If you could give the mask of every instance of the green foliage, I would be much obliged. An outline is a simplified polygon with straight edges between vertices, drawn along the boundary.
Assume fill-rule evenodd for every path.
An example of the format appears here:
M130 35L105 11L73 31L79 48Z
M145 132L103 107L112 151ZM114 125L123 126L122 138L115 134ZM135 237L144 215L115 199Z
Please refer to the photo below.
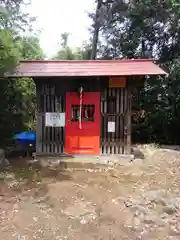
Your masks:
M20 38L18 42L19 44L19 50L21 54L21 59L32 60L40 60L45 58L43 51L40 46L39 38L35 36L31 36L27 37Z
M31 2L26 0L0 0L0 29L7 29L11 31L15 36L19 35L19 31L30 30L32 26L32 22L34 22L35 18L33 17L31 17L25 12L21 10Z
M138 1L130 0L129 1L123 0L105 0L103 3L103 8L106 13L102 22L101 34L104 40L101 44L101 50L103 55L114 57L124 57L128 58L147 57L153 57L166 61L173 60L174 58L179 56L180 43L178 40L180 36L180 21L179 23L180 15L180 6L178 0L159 0L161 1L149 0Z
M55 57L52 59L59 60L86 60L90 59L91 51L91 45L85 42L82 46L83 47L77 48L73 51L68 45L68 40L69 34L65 32L61 36L61 42L60 49L57 53Z
M31 27L31 23L33 19L29 17L29 15L23 12L22 11L23 6L27 4L24 0L7 0L9 1L4 0L0 0L0 57L1 55L0 62L0 76L2 77L5 72L10 71L17 65L21 57L22 56L26 57L24 52L28 51L27 50L23 52L22 53L23 47L28 49L28 46L25 45L26 42L24 38L22 41L21 35L22 31L26 30ZM28 42L32 44L35 44L34 47L38 46L38 43L37 38L32 38L32 42L28 37ZM32 49L32 45L30 48ZM20 38L20 43L19 41Z
M35 84L32 79L26 78L16 79L11 79L3 78L5 73L14 69L21 59L44 59L44 54L40 46L39 39L34 35L27 37L22 37L22 31L27 30L31 28L32 18L27 14L21 11L23 5L25 5L25 1L21 0L10 0L6 1L4 0L0 0L0 77L0 99L1 103L0 108L0 144L4 145L7 139L11 138L14 133L27 129L34 129L35 123L36 107L36 103Z
M68 42L69 34L68 32L65 32L61 34L61 45L64 49L65 48L68 46Z
M81 47L76 49L76 54L78 59L81 60L90 60L91 56L92 47L91 44L86 43L88 42L84 42Z
M76 55L72 50L70 47L66 46L66 47L59 50L57 54L54 58L54 59L65 60L74 60L76 59Z
M145 117L137 119L133 121L133 140L137 142L158 142L180 144L180 69L180 8L180 4L179 0L144 0L140 1L136 0L104 0L101 8L99 12L100 23L101 25L98 52L101 58L105 59L122 58L154 58L170 75L164 79L155 77L149 79L147 87L141 90L139 97L133 104L146 111ZM89 14L93 21L93 27L96 18L94 14ZM102 0L97 0L97 2Z
M0 76L3 76L4 73L8 71L11 71L18 62L20 57L19 50L18 52L18 47L16 43L14 43L13 37L11 32L5 29L0 29Z

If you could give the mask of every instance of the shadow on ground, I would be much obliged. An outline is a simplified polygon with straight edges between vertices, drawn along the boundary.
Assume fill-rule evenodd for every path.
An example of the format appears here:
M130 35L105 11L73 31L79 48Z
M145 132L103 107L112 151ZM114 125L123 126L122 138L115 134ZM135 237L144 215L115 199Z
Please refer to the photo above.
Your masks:
M39 163L35 164L30 164L27 158L18 159L9 159L10 166L2 166L0 169L0 184L4 184L8 185L8 188L14 189L21 190L23 191L26 187L35 188L39 187L43 184L44 186L44 180L45 178L47 183L55 181L69 181L72 179L70 173L66 171L59 166L53 167L50 166L42 167Z
M178 151L179 153L180 149L180 146L178 145L160 145L160 148L166 150L171 150Z

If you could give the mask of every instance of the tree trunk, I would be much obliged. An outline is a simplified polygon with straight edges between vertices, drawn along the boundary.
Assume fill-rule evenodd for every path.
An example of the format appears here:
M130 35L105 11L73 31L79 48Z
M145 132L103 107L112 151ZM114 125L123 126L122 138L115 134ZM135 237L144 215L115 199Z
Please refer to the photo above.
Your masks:
M95 18L94 25L94 31L93 35L92 46L91 59L94 60L96 59L97 48L99 33L100 27L99 18L99 14L102 4L103 0L98 0L97 5Z

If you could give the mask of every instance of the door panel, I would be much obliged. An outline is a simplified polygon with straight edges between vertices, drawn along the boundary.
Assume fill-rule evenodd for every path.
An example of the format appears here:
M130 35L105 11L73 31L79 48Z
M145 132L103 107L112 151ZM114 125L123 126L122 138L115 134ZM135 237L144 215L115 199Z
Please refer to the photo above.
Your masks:
M100 93L96 92L84 92L82 96L82 102L80 105L80 97L78 92L67 92L66 95L66 126L65 149L65 153L70 154L100 154ZM79 118L81 114L81 119Z

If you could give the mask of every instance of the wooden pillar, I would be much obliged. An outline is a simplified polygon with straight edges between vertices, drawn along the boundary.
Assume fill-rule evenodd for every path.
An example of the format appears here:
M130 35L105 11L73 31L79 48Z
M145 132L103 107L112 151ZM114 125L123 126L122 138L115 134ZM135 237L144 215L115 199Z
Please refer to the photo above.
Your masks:
M124 103L124 143L125 145L124 150L124 154L131 154L131 115L132 109L131 111L132 105L132 99L131 90L130 86L127 86L125 90Z
M127 99L128 97L127 102L128 100L127 109L127 154L131 154L131 134L132 130L131 132L132 128L131 118L132 112L132 96L130 91L129 90L131 89L128 89L128 94Z
M42 126L42 117L40 112L41 112L40 100L41 88L41 87L38 81L35 80L36 86L36 103L37 107L36 118L36 154L41 154L42 150L41 144Z

